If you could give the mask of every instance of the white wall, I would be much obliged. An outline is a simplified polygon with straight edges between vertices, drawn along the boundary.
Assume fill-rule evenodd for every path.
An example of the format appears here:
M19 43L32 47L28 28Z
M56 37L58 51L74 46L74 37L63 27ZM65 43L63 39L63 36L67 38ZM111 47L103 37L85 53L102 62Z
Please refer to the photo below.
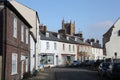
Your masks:
M40 45L39 55L41 53L54 54L54 64L51 66L56 66L56 56L59 55L59 48L58 47L59 43L55 41L50 41L44 40L40 40L40 44L39 47ZM46 49L46 43L49 42L49 49ZM55 42L57 46L56 51L54 48L54 44ZM39 63L39 62L38 61L38 63Z
M35 42L30 34L30 71L32 75L33 70L35 67L35 57L32 55L35 55Z
M118 36L118 30L120 30L120 18L114 25L114 26L111 37L110 36L110 41L105 44L106 50L106 52L107 56L105 57L110 58L115 58L115 57L114 53L117 52L117 57L120 58L120 44L119 46L120 40L120 36Z
M94 48L93 46L92 51L93 56L94 54L94 60L97 60L99 57L99 59L103 59L103 49L101 48Z
M40 25L38 16L36 14L36 31L37 29L36 34L36 41L37 39L36 48L36 55L35 53L36 61L36 69L38 69L38 63L37 65L38 60L38 56L40 49L40 40L39 29L39 25Z
M77 45L75 44L66 43L55 41L54 41L40 40L40 51L38 52L43 53L50 53L54 54L54 66L56 66L57 65L56 62L56 54L58 57L58 65L59 65L62 65L64 61L62 54L70 54L75 55L75 60L77 60ZM49 48L47 51L46 47L46 43L49 42ZM58 44L57 45L56 51L54 48L54 43ZM63 50L63 44L65 44L65 50ZM71 49L69 52L69 45L71 45ZM74 44L74 48L75 48L73 52L73 46Z

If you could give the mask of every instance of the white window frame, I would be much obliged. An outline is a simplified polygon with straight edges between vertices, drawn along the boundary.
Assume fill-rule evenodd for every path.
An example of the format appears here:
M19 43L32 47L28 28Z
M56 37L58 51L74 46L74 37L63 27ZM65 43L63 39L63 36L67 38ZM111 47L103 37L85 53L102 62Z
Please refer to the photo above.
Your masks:
M17 53L12 53L12 60L11 69L11 73L12 75L17 74L18 74L17 70L17 66L18 60L17 61L18 55Z
M28 72L28 57L26 60L26 72Z
M55 41L54 46L54 50L57 50L57 43Z
M75 50L75 46L73 44L73 53Z
M25 26L21 25L21 41L24 42L24 27Z
M69 45L69 51L71 51L71 45Z
M26 29L26 44L28 44L28 29Z
M49 46L50 48L49 43L49 42L46 42L46 49L49 50Z
M63 51L65 51L65 44L61 45L63 46Z
M14 17L13 22L13 37L17 38L17 19L18 18Z
M46 33L46 37L49 37L49 33L47 31Z

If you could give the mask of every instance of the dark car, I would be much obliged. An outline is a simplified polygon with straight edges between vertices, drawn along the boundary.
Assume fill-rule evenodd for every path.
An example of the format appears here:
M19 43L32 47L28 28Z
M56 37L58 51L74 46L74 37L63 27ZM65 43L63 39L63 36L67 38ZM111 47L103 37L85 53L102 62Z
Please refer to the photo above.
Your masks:
M85 62L85 66L93 66L95 61L93 60L86 60Z
M105 76L108 68L109 68L110 62L103 62L99 65L98 70L98 74L101 76Z
M81 64L81 62L77 60L76 60L72 62L71 66L74 67L79 67Z
M120 80L120 62L115 62L110 64L108 69L107 72L107 77L112 78L110 79L119 78L119 80Z

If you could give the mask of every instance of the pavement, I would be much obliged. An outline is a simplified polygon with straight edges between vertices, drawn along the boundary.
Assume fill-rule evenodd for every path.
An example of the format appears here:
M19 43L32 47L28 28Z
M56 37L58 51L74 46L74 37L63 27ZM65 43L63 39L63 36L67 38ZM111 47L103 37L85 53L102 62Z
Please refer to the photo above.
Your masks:
M37 75L28 79L24 79L27 80L55 80L55 76L54 69L52 68L45 68L44 70L40 70Z

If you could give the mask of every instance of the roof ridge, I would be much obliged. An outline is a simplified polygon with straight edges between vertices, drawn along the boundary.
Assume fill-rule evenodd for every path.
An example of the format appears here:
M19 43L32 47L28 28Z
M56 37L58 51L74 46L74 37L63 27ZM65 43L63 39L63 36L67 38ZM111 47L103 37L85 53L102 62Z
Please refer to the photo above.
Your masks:
M22 3L15 0L11 0L10 3L13 2L15 2L22 6L23 6L35 12L37 12L37 11L33 9Z

